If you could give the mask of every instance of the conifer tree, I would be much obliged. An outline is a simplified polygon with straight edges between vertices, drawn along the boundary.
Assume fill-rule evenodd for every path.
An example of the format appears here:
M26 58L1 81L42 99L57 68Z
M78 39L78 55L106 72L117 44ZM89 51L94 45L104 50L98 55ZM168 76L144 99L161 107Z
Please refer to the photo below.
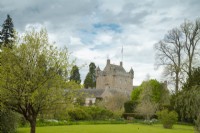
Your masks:
M84 82L84 87L87 88L95 88L96 86L96 77L95 73L96 67L94 63L92 61L89 66L89 70L88 74L87 74L85 79Z
M13 47L14 37L14 26L12 21L12 17L11 19L10 15L7 15L7 18L4 22L2 26L2 30L0 34L0 46L2 46L6 47L11 48Z
M79 68L75 65L74 65L71 71L70 76L70 81L74 81L79 84L81 83L80 75L79 70Z

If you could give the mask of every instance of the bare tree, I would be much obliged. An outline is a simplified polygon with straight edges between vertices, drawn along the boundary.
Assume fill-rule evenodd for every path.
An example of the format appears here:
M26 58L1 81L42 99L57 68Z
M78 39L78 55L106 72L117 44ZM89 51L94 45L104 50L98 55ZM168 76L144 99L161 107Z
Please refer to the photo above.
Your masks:
M115 93L109 96L105 97L105 98L102 102L98 104L98 106L102 106L109 110L110 110L116 113L121 114L124 110L124 103L129 100L127 95L123 94L125 93L116 92Z
M136 111L137 113L145 117L146 120L150 120L150 119L155 113L157 109L157 104L154 103L150 101L146 100L144 101L143 101L137 106Z
M195 57L198 56L197 52L200 39L200 19L195 20L195 22L186 21L179 27L181 28L175 28L171 30L166 34L164 39L155 44L156 56L156 66L164 66L165 70L165 74L173 79L173 82L175 82L175 93L177 93L178 92L180 87L180 83L186 79L186 78L183 77L190 77Z
M189 78L190 77L192 72L194 58L199 55L197 53L197 52L200 39L200 19L197 19L194 23L189 21L185 21L181 26L181 28L184 38L184 48L187 58L186 57L184 65L184 70L187 74Z
M161 66L165 66L166 73L164 74L172 76L175 78L175 91L177 94L179 87L180 82L180 78L182 63L182 58L181 58L183 53L183 49L182 34L180 30L176 28L171 30L170 30L163 40L160 41L160 42L155 45L156 53L156 64L158 67Z

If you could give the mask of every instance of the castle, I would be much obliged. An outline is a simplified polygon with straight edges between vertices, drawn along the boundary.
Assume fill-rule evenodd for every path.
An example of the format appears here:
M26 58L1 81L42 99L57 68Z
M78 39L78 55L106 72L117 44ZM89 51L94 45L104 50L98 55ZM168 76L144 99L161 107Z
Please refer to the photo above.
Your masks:
M101 71L99 67L97 67L96 72L96 90L95 88L91 89L82 89L78 92L81 93L82 93L86 94L85 105L88 106L91 104L97 103L96 102L96 100L101 99L101 100L105 99L109 97L115 96L117 94L123 95L127 97L128 98L130 98L131 91L133 90L133 84L134 72L132 68L131 68L129 72L126 72L124 68L123 67L123 62L120 62L120 65L115 65L110 63L110 58L109 60L108 58L107 63L103 71Z
M97 67L96 72L96 89L114 89L120 91L125 91L130 92L133 88L133 84L134 72L132 68L131 68L129 72L126 72L124 68L123 67L123 62L120 62L120 65L115 65L110 63L110 58L109 60L108 58L107 63L103 71L101 71L99 67Z

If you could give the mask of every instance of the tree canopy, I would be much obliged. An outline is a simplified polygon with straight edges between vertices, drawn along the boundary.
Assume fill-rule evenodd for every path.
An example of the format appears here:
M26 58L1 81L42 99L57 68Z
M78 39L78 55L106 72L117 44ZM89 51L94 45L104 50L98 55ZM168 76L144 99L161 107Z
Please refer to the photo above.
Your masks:
M72 68L71 72L70 73L70 81L74 81L79 84L81 83L80 72L79 74L79 69L75 64Z
M39 113L49 108L53 105L57 103L62 97L64 92L63 89L66 83L67 71L66 71L70 65L69 60L69 55L67 49L61 50L50 44L48 40L48 36L46 30L43 29L37 32L33 29L30 31L26 32L26 34L21 38L20 43L11 49L5 47L2 49L1 56L0 76L1 100L4 106L8 107L10 109L23 115L26 120L30 122L31 128L31 133L35 133L36 119Z
M177 94L176 99L176 104L175 108L180 112L182 119L188 119L193 121L194 119L196 123L196 127L200 133L200 109L199 111L200 103L200 78L199 80L200 74L200 67L196 68L192 71L192 74L187 80L183 87L183 90Z
M162 104L168 101L169 103L168 99L169 100L169 92L167 88L165 83L161 83L156 80L152 79L148 81L143 81L143 82L140 86L133 90L131 95L132 100L142 101L140 100L144 99L142 98L149 97L149 101L150 100L153 102ZM168 98L166 98L167 96Z
M6 47L11 48L13 47L13 43L15 38L14 27L12 20L13 19L9 16L11 15L7 15L7 18L4 22L2 26L2 31L0 33L0 47L2 46Z
M96 66L95 65L92 61L89 66L89 70L88 74L87 74L85 79L84 82L84 87L87 88L95 88L96 86L96 73L95 75Z

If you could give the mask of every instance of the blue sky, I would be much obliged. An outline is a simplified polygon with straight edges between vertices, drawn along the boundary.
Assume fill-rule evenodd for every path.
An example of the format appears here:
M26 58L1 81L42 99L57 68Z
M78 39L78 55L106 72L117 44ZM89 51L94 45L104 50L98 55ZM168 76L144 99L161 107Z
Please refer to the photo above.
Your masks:
M148 77L160 80L161 81L165 80L162 74L162 68L155 70L154 61L154 52L153 45L162 39L169 29L177 27L187 19L192 21L199 17L200 7L200 0L141 0L143 1L134 0L58 0L0 0L0 24L6 19L6 15L10 14L13 19L14 25L16 29L19 33L23 33L31 26L38 28L45 27L49 34L50 41L56 42L56 45L60 47L67 46L70 52L72 52L72 58L76 58L79 66L86 64L86 66L80 69L82 79L83 81L88 71L88 66L91 61L95 62L96 65L103 69L106 63L108 56L111 60L111 63L118 64L121 60L121 49L123 44L124 54L123 63L126 70L129 71L132 67L135 73L135 77L132 85L138 85Z

